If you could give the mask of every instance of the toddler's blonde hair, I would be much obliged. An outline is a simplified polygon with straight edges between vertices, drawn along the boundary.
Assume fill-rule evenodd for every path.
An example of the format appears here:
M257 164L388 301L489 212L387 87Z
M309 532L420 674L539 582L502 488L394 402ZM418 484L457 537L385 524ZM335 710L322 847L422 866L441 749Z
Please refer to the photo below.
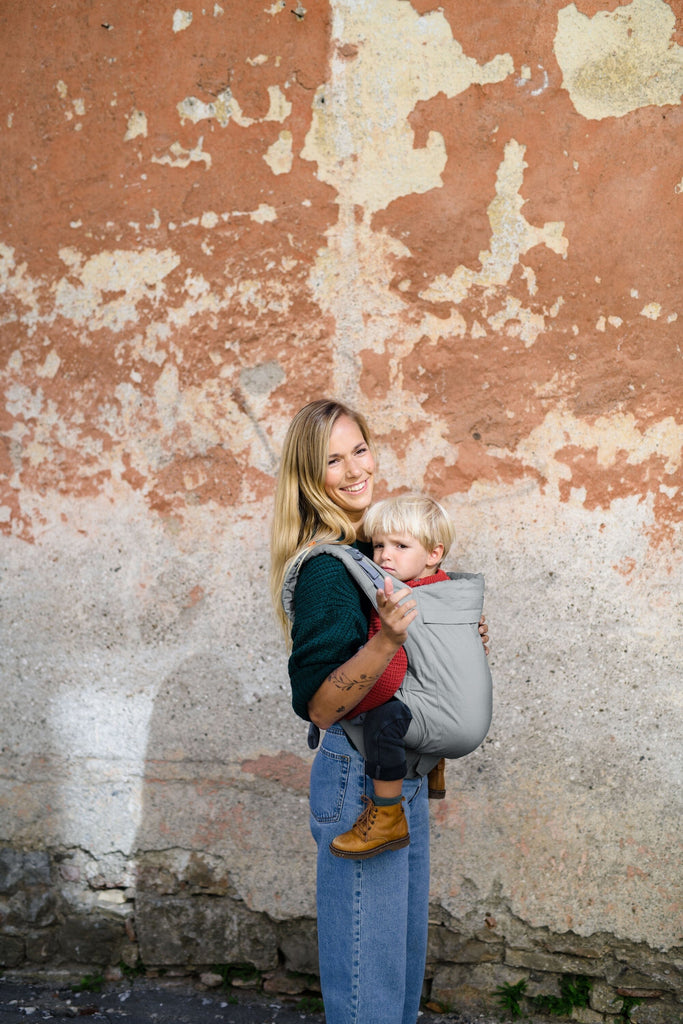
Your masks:
M455 527L443 508L435 499L421 493L406 493L394 497L382 500L371 506L364 516L363 527L366 536L373 539L376 534L406 533L417 540L429 553L439 544L443 544L445 557L455 540Z

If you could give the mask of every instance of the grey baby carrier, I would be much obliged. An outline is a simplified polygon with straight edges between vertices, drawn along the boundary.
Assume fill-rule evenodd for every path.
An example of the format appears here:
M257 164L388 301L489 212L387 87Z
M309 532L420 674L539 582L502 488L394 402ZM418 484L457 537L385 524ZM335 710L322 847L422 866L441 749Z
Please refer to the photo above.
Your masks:
M409 707L413 717L404 739L408 754L409 774L425 775L441 757L460 758L472 752L485 739L492 717L492 679L478 628L483 606L484 580L482 574L448 573L448 580L411 589L411 597L417 602L418 616L410 625L404 647L409 665L403 683L395 695ZM376 590L383 587L387 573L355 548L337 544L317 544L305 549L289 568L282 591L282 602L287 615L293 619L295 586L301 566L307 558L328 553L341 560L354 580L377 608ZM343 719L339 723L363 757L362 726L359 721Z

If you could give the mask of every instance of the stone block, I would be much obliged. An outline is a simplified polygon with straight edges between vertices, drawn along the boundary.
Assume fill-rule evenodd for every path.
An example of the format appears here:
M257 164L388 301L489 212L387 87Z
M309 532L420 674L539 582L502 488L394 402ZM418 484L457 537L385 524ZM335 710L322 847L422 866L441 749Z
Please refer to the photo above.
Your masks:
M495 937L484 942L470 936L455 932L444 926L438 925L431 925L429 932L428 957L429 962L475 963L494 962L502 960L504 949L504 943L499 938Z
M604 1020L603 1015L588 1007L576 1007L572 1012L572 1017L571 1019L579 1024L603 1024Z
M50 964L57 958L58 952L58 937L55 930L40 930L29 932L26 936L26 958L33 963L46 964Z
M24 942L19 936L0 934L0 966L5 967L16 967L23 961L25 953Z
M571 974L582 976L600 976L604 974L604 965L591 959L559 954L552 954L537 950L522 950L513 948L505 951L505 963L509 966L544 972Z
M318 974L318 949L316 920L307 918L301 918L296 920L279 923L277 927L278 945L283 956L286 970L305 974Z
M0 892L11 892L17 889L41 885L46 886L51 883L50 857L47 851L24 851L15 849L11 847L0 848Z
M669 1000L658 1000L653 1002L643 1002L631 1010L630 1017L631 1024L680 1024L683 1020L683 1003Z
M299 974L292 974L285 970L278 970L264 975L263 984L263 989L265 992L292 996L300 995L308 990L307 978Z
M195 851L179 850L150 851L140 856L138 863L138 890L163 895L185 895L208 894L220 896L229 895L234 892L227 866L222 858Z
M151 965L184 964L189 965L247 963L260 970L273 969L278 962L276 929L267 915L251 912L242 904L225 897L221 898L198 896L186 898L172 897L157 897L143 893L136 902L136 926L142 961Z
M602 981L598 980L591 986L590 999L590 1006L597 1012L605 1014L617 1014L622 1004L622 1000L617 994L614 988Z
M584 937L571 932L558 934L550 933L543 942L544 947L548 952L595 959L601 958L609 954L610 945L608 937L604 935L595 935Z
M490 1013L499 1009L499 1003L494 991L503 984L515 984L527 976L498 964L484 964L476 966L447 964L436 968L431 987L431 1001L446 1006L455 1006L459 1009L472 1013Z
M118 961L120 948L125 938L125 930L123 926L106 918L99 918L83 914L69 916L58 930L58 944L60 957L63 961L102 966Z

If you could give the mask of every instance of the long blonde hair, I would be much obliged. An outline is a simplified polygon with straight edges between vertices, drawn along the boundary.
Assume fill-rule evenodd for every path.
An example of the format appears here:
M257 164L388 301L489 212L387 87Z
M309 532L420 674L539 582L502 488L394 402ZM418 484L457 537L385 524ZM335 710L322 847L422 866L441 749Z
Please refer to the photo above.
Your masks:
M327 468L330 435L334 425L341 416L347 416L356 423L374 456L374 445L364 417L344 404L335 400L321 399L304 406L293 418L284 441L275 495L275 507L271 532L271 560L270 583L271 595L276 614L287 637L289 633L289 623L281 605L281 591L289 564L303 548L314 542L336 542L350 544L356 540L356 530L345 513L326 494L324 484Z

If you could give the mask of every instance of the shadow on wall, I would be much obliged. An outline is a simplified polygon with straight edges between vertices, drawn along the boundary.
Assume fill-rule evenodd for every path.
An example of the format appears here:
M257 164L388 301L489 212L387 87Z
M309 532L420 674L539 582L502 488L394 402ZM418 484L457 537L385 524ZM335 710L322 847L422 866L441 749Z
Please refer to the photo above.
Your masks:
M282 957L291 971L317 973L317 950L311 908L315 856L307 825L308 766L288 753L264 754L269 744L258 739L266 720L279 718L269 699L247 706L228 657L202 651L186 658L167 677L159 688L150 720L136 849L137 873L135 923L140 960L146 965L197 967L226 964L249 964L260 971L275 970ZM245 753L256 744L257 758L245 761ZM307 876L311 881L292 902Z

